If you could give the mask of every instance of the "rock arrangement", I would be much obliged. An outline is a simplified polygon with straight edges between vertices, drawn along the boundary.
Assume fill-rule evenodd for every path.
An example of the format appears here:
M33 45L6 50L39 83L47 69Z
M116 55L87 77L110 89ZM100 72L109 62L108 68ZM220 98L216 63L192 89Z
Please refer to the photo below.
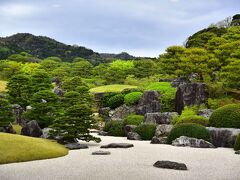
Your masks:
M110 144L101 146L100 148L130 148L135 146L133 144L125 143L112 143Z
M128 116L129 115L136 112L136 110L134 106L132 107L130 107L124 104L125 105L123 105L119 107L114 110L110 110L109 113L109 118L112 120L122 120Z
M178 138L173 141L172 144L174 146L180 146L184 147L187 146L197 148L215 148L215 146L211 144L212 143L206 141L202 139L190 138L191 137L182 136Z
M186 164L182 163L175 162L171 161L158 161L152 166L159 168L171 169L178 170L187 170L187 168Z
M127 139L132 140L142 140L141 136L137 133L135 132L129 132L127 135Z
M178 114L175 112L165 112L163 113L157 112L153 113L149 113L145 114L144 121L144 123L162 124L170 124L174 116Z
M74 143L69 143L64 145L66 146L65 147L71 150L83 149L87 149L88 147L88 146L84 144Z
M92 155L110 155L112 153L108 151L103 151L99 150L99 151L92 152Z
M156 128L155 135L152 139L151 142L153 144L167 144L167 137L171 130L172 130L173 126L174 125L163 124L162 125L158 125Z
M33 120L29 122L25 124L26 125L22 128L21 133L21 135L29 136L34 137L40 137L42 135L42 131L37 122L38 121Z

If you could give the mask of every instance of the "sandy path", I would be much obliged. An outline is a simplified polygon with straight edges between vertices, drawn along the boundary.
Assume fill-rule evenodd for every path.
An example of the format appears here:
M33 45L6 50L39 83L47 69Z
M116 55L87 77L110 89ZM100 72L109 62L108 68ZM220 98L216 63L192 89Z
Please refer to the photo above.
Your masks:
M156 180L174 180L172 179L181 180L240 180L240 155L235 155L233 150L224 148L210 149L199 149L193 148L175 147L167 145L153 145L148 142L150 141L129 141L125 138L107 137L101 137L102 141L100 144L88 143L90 148L82 150L70 151L69 155L59 158L54 159L10 164L4 165L0 165L0 180ZM105 144L114 142L129 142L134 144L134 148L124 149L108 149L111 153L111 155L105 156L94 156L90 154L94 151L99 150L99 146ZM161 169L155 168L151 165L158 160L169 160L186 163L188 167L189 171L182 171Z

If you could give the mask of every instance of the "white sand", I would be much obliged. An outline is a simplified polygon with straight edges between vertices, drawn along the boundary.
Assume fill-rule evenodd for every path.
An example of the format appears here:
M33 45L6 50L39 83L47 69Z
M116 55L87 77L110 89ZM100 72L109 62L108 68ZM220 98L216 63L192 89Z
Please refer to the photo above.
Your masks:
M200 149L184 147L175 147L167 145L153 145L148 142L150 141L129 141L125 138L107 137L101 137L102 141L100 144L88 143L90 148L81 150L70 151L69 155L59 158L46 160L0 165L0 180L156 180L219 180L240 180L240 155L235 155L233 149L222 148L212 149ZM100 149L99 146L113 142L125 142L134 144L134 148L124 149L103 149L111 152L111 155L103 156L91 155L92 152ZM170 160L185 163L189 169L188 171L184 171L161 169L153 167L153 164L158 160Z

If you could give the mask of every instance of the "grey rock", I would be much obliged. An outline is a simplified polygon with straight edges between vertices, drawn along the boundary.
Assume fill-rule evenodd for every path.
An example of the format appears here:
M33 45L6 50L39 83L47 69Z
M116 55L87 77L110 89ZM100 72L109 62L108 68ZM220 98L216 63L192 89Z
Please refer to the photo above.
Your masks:
M103 136L107 136L108 134L109 133L104 131L100 131L99 130L98 135Z
M181 78L174 79L171 83L171 86L176 88L181 85L183 84L190 83L190 81L183 77L179 77Z
M160 105L160 93L157 91L145 91L143 95L139 101L138 105L137 106L136 112L137 114L146 115L144 114L148 113L160 112L161 108Z
M202 116L206 118L210 118L211 114L212 116L213 110L211 109L202 109L204 110L200 110L198 111L198 115Z
M129 132L127 135L127 139L132 140L142 140L140 135L138 133L134 132Z
M83 149L87 149L88 147L88 146L84 144L74 143L69 143L64 145L66 146L65 147L71 150Z
M53 92L58 96L63 96L65 92L63 91L65 90L60 89L62 88L56 87L53 89Z
M236 137L237 139L238 134L240 134L240 129L228 128L223 128L207 127L208 131L210 132L210 136L212 140L213 145L217 147L224 147L233 148L235 143Z
M44 128L43 130L42 128L42 133L41 138L48 139L50 138L50 131L54 129L50 128Z
M99 150L99 151L92 152L92 155L109 155L112 154L108 151L103 151Z
M240 150L239 150L234 153L240 155Z
M215 146L211 144L212 143L206 141L202 139L190 138L191 137L182 136L178 138L173 141L172 144L174 146L184 146L184 147L186 146L198 148L215 148Z
M42 135L42 131L38 124L36 120L33 120L27 123L26 124L22 129L21 131L21 135L29 136L34 137L40 137Z
M167 112L163 113L158 112L154 113L149 113L145 114L144 119L144 123L153 124L170 124L172 120L175 115L177 116L177 113L175 112Z
M13 111L15 114L15 116L16 120L15 120L17 124L24 125L25 125L25 123L23 119L22 118L23 109L20 105L16 104L14 104L12 105Z
M98 112L100 116L108 116L110 109L111 111L110 107L102 107L104 108L100 108Z
M189 106L205 104L206 103L208 98L208 94L206 88L206 84L202 83L184 83L186 84L181 84L177 89L175 103L175 110L180 114L185 106Z
M112 143L110 144L101 146L100 148L130 148L134 146L133 144L125 143Z
M134 130L137 126L135 125L128 125L124 126L124 132L125 136L127 136L129 132L133 132Z
M158 161L152 166L159 168L173 169L178 170L187 170L187 168L186 164L182 163L175 162L169 161Z
M134 106L130 107L124 104L125 105L123 105L119 107L114 110L109 111L109 116L111 120L121 120L125 119L128 115L135 113L136 110Z
M169 138L165 137L167 136L161 137L154 136L151 141L151 144L167 144L167 139Z

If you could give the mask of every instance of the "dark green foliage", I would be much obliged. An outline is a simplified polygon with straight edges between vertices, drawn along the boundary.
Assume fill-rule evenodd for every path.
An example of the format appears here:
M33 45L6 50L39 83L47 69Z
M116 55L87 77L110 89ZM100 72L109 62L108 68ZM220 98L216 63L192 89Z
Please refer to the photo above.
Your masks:
M82 104L80 105L75 105L68 108L63 116L60 117L55 120L53 125L51 126L54 130L51 135L59 135L62 137L61 141L71 141L77 138L88 142L91 141L101 142L100 138L97 138L91 135L89 129L93 128L94 120L91 116L92 114L91 108L87 105L86 104Z
M239 134L236 139L234 146L234 150L236 151L240 150L240 134Z
M140 125L136 128L133 130L140 135L143 140L151 140L155 133L156 127L156 125L152 124L142 124Z
M33 95L30 100L30 105L32 108L32 109L25 112L23 116L28 121L32 120L36 120L41 128L43 128L47 127L52 124L54 119L57 117L58 113L58 98L56 94L49 90L42 90L44 91L40 91L34 94Z
M80 98L81 96L79 95L81 94L75 91L68 91L70 92L66 92L61 99L61 102L63 107L67 108L71 106L76 105L78 102L80 105L81 100Z
M118 94L119 93L105 93L101 99L100 102L100 106L103 107L108 107L108 102L110 98Z
M36 71L30 76L31 80L31 87L32 93L35 93L42 90L48 90L54 87L52 86L51 81L51 80L48 74L48 73L43 70L38 70Z
M125 125L123 126L128 125L134 125L139 126L142 122L143 124L144 118L144 117L145 116L132 114L128 116L124 119L123 124Z
M128 93L128 94L124 96L124 103L129 106L137 104L143 94L142 92L130 92L132 93Z
M122 121L110 121L106 123L104 129L104 131L108 132L109 135L114 136L118 136L122 137L124 136L123 123Z
M112 109L114 109L120 106L124 103L124 95L122 94L117 94L117 95L110 97L107 103L108 104L108 108L109 107Z
M208 126L209 122L210 121L206 118L201 116L195 115L189 115L191 116L187 116L178 118L178 121L177 119L176 124L191 123L199 124L203 126Z
M221 107L214 111L209 120L210 126L217 127L234 128L240 128L240 104L228 104L230 105L226 105L222 107Z
M12 108L9 102L5 99L0 97L0 127L4 127L9 125L11 121L12 123L14 120L14 116Z
M85 85L82 81L81 77L75 76L77 77L69 77L64 80L61 87L62 87L63 90L68 91L76 91L76 88L80 86L85 86Z
M210 141L210 136L208 131L205 127L198 124L194 124L188 123L190 124L181 124L174 126L174 127L171 131L168 137L168 143L171 144L173 140L174 140L180 137L181 136L194 137L192 138L202 139L208 141Z

